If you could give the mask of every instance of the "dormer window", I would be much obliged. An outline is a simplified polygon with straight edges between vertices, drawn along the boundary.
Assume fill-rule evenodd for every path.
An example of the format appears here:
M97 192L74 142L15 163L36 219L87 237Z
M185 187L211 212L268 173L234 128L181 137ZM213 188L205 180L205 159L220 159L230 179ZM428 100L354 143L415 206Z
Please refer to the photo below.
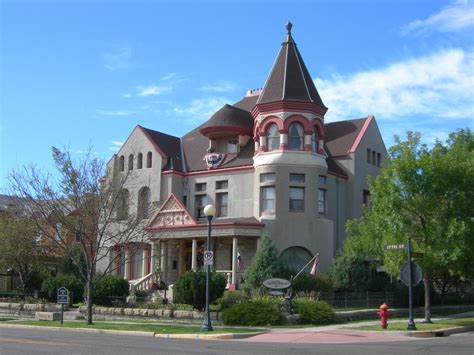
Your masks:
M303 148L303 128L301 124L297 123L294 123L289 126L288 148L288 149L293 150L302 150Z
M238 153L239 147L239 143L237 139L234 139L227 141L227 153L235 154Z
M268 151L275 150L279 149L280 143L280 136L277 125L275 124L271 124L268 129L267 136L267 149Z

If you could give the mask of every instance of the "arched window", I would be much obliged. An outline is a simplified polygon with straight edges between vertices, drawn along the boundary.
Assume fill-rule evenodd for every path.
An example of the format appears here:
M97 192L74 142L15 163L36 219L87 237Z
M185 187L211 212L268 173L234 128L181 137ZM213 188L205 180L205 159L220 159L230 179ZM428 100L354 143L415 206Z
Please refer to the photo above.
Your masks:
M139 219L144 219L149 218L150 211L151 205L151 192L149 188L147 187L142 187L139 192L138 197L138 209L137 214Z
M277 125L275 124L271 124L268 129L267 134L267 149L268 151L275 150L279 149L280 143L280 136Z
M147 155L147 161L146 166L147 168L151 168L152 166L152 152L148 152Z
M314 130L311 136L311 145L312 151L317 152L318 152L318 138L318 132L316 128L314 128Z
M122 189L119 193L118 197L117 206L117 219L120 220L124 220L128 218L129 210L129 199L130 201L129 191L126 189Z
M139 153L137 159L137 169L142 169L143 159L143 154L141 153Z
M306 249L302 247L294 246L295 247L290 247L286 249L280 254L279 259L285 267L290 270L297 272L303 268L308 262L312 258L312 254ZM309 272L309 267L306 271Z
M293 150L302 150L303 148L303 137L304 131L302 125L298 123L294 123L289 126L288 148L288 149Z
M124 171L124 164L125 166L124 156L122 156L124 155L120 156L119 163L119 167L120 171Z
M128 170L133 170L133 154L130 154L128 158Z

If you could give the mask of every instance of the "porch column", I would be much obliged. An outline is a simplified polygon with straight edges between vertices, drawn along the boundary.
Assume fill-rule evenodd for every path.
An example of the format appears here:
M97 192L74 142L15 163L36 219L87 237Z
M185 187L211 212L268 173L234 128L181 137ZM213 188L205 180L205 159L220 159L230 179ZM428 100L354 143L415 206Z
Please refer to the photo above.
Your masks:
M238 241L237 237L234 236L232 240L232 271L231 288L235 290L236 289L237 281L237 253Z
M162 274L163 280L164 281L165 281L167 285L168 281L168 270L166 266L167 264L167 258L165 258L165 255L167 255L165 248L167 248L167 243L163 241L160 240L160 266Z
M152 242L151 246L150 255L150 272L153 273L154 273L155 269L155 242ZM152 280L155 281L156 281L153 276Z
M148 250L149 250L147 246L144 246L142 252L142 276L140 277L143 277L147 275L148 268L147 265L149 260L148 255Z
M198 239L194 238L192 240L192 256L191 267L192 271L196 271L197 269L197 240Z
M125 279L130 280L131 274L131 261L132 255L131 248L129 247L127 247L125 253L124 273Z

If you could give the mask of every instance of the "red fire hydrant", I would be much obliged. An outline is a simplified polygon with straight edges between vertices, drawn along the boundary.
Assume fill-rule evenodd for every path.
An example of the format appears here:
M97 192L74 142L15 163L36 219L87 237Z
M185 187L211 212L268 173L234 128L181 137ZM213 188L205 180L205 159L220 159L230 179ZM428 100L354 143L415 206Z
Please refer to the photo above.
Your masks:
M378 312L377 312L380 318L380 324L383 329L386 329L388 325L388 321L389 313L388 309L389 309L388 305L384 303L384 304L381 305Z

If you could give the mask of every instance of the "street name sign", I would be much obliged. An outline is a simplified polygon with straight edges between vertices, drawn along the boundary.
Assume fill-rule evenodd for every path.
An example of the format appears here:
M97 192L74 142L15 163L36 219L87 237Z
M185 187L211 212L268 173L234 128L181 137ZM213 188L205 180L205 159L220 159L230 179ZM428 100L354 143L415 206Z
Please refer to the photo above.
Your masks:
M213 264L213 251L204 251L203 256L203 262L204 266L212 266Z
M420 266L414 262L412 262L412 272L413 270L412 277L412 282L413 286L416 286L422 279L422 270ZM409 286L409 273L410 271L409 266L409 262L406 262L402 267L400 273L400 278L403 283L407 286Z
M69 292L67 288L65 287L60 287L57 291L57 303L60 304L69 304Z
M384 247L385 250L402 250L407 248L407 245L404 243L401 243L397 244L385 244Z

